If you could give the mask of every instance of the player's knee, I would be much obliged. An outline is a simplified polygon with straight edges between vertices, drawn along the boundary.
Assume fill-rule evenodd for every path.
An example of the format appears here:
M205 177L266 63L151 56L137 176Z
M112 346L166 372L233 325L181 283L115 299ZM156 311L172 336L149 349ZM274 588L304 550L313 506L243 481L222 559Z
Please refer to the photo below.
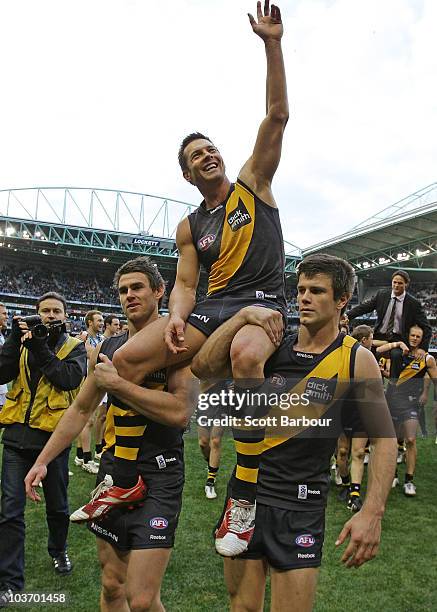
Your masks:
M252 344L248 341L240 340L231 345L230 356L233 374L237 378L255 378L258 374L258 370L263 367L264 364L261 358L260 351Z
M125 596L125 588L123 582L117 578L117 576L111 573L105 573L105 569L102 574L102 593L103 597L106 602L113 602Z
M159 609L160 598L159 597L159 593L157 593L152 589L144 589L141 593L137 593L128 598L129 608L131 612L145 612L149 610L153 607L153 609Z
M205 437L201 436L198 440L199 447L202 452L203 453L208 452L209 454L209 439Z
M415 446L416 442L416 437L414 436L409 436L405 438L405 443L407 448L411 448Z
M213 436L210 441L211 450L212 449L216 451L220 449L221 445L221 436Z
M365 453L365 449L363 446L362 448L354 449L352 452L352 459L354 459L361 462L364 461Z
M345 447L338 447L337 454L337 461L345 461L347 458L349 453L349 449Z

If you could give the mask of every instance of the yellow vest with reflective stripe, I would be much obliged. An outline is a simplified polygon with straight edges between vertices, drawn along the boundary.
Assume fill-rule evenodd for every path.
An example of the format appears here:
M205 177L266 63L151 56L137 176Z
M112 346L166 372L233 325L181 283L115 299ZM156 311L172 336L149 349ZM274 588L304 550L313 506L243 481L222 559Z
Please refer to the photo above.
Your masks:
M53 386L44 375L39 380L28 420L28 426L50 432L54 430L64 412L73 401L80 389L80 385L72 391L64 391ZM19 374L14 381L11 389L6 396L6 402L0 413L0 424L5 425L16 423L24 423L31 403L31 391L29 386L30 374L28 362L28 349L22 347L19 364ZM57 358L63 361L82 340L69 336L56 354Z

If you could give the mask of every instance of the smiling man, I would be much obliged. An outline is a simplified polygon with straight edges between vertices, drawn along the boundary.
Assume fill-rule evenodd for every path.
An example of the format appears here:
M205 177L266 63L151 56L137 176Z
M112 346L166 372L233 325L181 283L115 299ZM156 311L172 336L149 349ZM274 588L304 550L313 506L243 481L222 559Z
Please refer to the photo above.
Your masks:
M199 132L192 133L183 140L179 150L179 161L184 179L197 188L204 198L198 209L179 224L176 237L179 258L176 281L169 302L169 318L153 323L153 329L147 329L147 341L141 332L114 354L114 364L124 378L137 382L147 374L173 363L191 360L209 335L244 306L251 304L274 311L274 315L265 328L247 325L238 332L232 343L229 356L237 391L243 394L262 383L264 364L281 340L286 311L284 276L285 257L279 215L271 185L280 160L284 129L289 119L285 72L281 44L283 30L280 9L266 0L262 9L261 2L257 2L257 19L249 15L250 24L254 33L263 41L267 60L266 114L259 127L253 152L240 170L236 183L232 183L227 176L222 156L210 138ZM253 531L257 474L259 461L259 440L264 437L261 429L249 438L235 429L234 437L238 445L237 462L238 468L232 480L232 494L221 537L216 543L216 550L223 555L239 554L245 549ZM207 298L196 304L196 295L200 266L205 269L208 279ZM233 529L234 518L238 525L238 538L226 534ZM214 369L207 375L219 378L221 373Z
M142 330L152 326L158 318L158 303L164 292L164 282L155 264L144 256L124 263L116 273L114 283L118 289L121 305L129 326L128 331L104 340L91 355L88 376L79 394L62 419L55 433L38 457L26 478L26 491L31 500L40 500L35 488L45 477L54 457L72 442L99 404L104 393L108 392L108 411L105 435L106 447L102 455L97 484L90 503L73 513L71 519L81 522L94 517L88 528L97 536L99 558L102 568L101 608L106 611L123 612L130 610L163 610L160 591L162 581L171 553L180 512L184 479L183 428L187 425L191 403L189 399L194 379L189 368L183 365L161 370L146 377L139 386L121 378L111 361L114 352ZM137 488L122 497L124 479L132 477L139 482Z

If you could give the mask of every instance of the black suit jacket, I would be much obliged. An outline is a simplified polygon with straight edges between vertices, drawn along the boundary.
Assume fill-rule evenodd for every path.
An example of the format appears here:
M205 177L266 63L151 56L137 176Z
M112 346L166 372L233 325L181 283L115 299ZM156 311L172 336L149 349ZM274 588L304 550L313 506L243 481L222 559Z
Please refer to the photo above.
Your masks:
M415 298L407 293L404 300L401 322L401 335L404 341L407 342L410 327L415 324L419 326L423 329L423 337L421 346L424 350L428 350L429 345L432 334L432 329L423 310L421 303ZM377 321L374 329L374 333L378 333L382 325L387 308L390 302L392 289L382 289L377 292L375 296L363 302L350 310L347 314L350 320L358 317L364 314L373 312L375 309L377 313Z

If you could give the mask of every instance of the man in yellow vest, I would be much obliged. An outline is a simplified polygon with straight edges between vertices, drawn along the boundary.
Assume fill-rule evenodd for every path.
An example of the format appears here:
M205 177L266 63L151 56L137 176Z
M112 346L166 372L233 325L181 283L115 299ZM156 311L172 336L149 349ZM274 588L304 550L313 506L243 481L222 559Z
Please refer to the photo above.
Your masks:
M40 321L14 317L12 330L0 352L0 384L13 381L0 414L0 427L5 427L2 440L4 446L2 461L0 523L0 593L24 589L25 496L24 477L56 427L61 417L76 395L86 372L86 350L83 342L68 335L65 328L66 302L62 296L50 291L37 300L36 306ZM69 523L69 513L67 497L69 449L65 449L50 465L48 475L43 484L49 533L48 552L52 558L55 571L60 574L68 574L73 568L68 556L66 543Z

